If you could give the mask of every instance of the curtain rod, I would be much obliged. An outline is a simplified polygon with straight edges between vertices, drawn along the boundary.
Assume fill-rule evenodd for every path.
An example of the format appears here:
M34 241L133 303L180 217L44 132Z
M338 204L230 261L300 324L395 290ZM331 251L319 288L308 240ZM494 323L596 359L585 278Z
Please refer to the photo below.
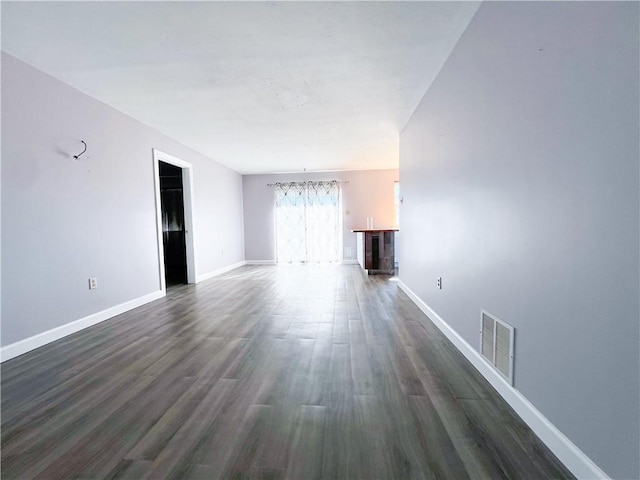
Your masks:
M268 187L272 187L278 185L278 184L297 183L304 183L313 182L311 181L303 181L301 182L279 182L271 184L272 183L267 184ZM335 181L336 183L341 184L348 184L351 182L347 181L328 180L324 180L324 181L331 182Z

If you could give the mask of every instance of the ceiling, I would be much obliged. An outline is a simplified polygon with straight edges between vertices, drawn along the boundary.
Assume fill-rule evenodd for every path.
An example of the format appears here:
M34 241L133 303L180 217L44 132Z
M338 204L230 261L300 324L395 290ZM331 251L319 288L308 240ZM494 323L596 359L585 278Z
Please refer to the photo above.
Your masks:
M398 135L478 8L479 2L120 2L73 1L69 2L2 2L2 49L14 56L137 119L242 174L257 173L398 168Z

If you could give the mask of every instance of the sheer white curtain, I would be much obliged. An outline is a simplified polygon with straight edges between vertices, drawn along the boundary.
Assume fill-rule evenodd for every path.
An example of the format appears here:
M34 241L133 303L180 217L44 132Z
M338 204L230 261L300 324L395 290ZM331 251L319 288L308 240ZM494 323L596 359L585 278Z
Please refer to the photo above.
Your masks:
M337 181L325 181L323 182L307 182L307 208L306 213L307 235L307 262L314 263L336 262L339 258L341 225L340 220L340 189Z
M300 263L306 261L307 256L306 247L306 184L302 182L294 182L290 183L279 183L275 185L276 221L276 257L278 263Z
M326 181L322 182L303 182L281 183L275 184L276 222L276 254L278 263L322 263L339 261L340 256L341 240L341 201L340 188L337 181Z

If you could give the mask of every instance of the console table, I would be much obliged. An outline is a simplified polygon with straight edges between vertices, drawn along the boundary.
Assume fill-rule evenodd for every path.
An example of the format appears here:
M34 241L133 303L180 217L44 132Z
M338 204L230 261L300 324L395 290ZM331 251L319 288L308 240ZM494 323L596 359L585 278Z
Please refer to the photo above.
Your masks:
M354 229L351 231L357 234L357 256L359 264L366 270L369 275L374 274L394 274L395 270L394 248L395 238L395 233L399 229Z

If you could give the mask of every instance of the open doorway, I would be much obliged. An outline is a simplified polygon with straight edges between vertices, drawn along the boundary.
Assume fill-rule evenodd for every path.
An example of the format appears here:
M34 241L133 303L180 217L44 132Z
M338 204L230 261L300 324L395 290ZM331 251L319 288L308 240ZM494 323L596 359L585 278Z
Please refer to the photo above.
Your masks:
M169 286L196 282L193 244L192 193L192 182L191 165L186 162L154 149L154 166L156 181L156 213L158 225L158 237L160 284L162 290Z
M395 227L399 229L400 219L400 212L403 201L400 190L400 185L399 181L394 181L394 198L395 220ZM395 271L396 277L399 273L399 250L400 232L398 229L394 234L394 247Z
M165 162L159 161L160 188L164 258L164 266L166 285L187 284L186 244L185 232L182 169Z

